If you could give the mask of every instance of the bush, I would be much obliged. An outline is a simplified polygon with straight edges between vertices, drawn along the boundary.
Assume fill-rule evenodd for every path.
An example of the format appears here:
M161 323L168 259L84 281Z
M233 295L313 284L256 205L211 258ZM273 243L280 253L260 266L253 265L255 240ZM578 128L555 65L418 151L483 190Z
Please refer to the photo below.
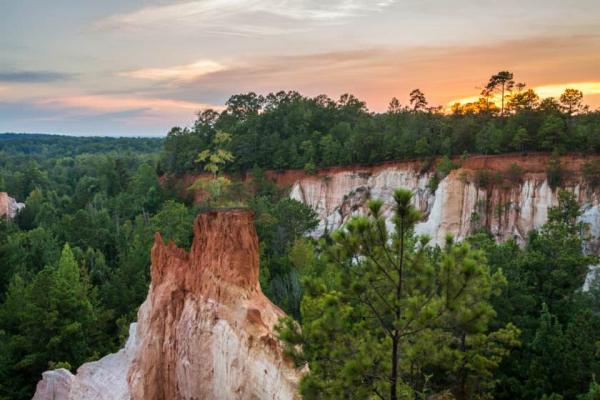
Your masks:
M427 186L432 194L436 191L439 184L451 171L455 169L460 168L461 163L454 163L448 156L444 156L440 161L436 167L435 171L428 182Z
M428 188L431 194L434 194L438 187L440 182L441 182L441 178L437 172L434 172L430 178L427 184L427 188Z
M589 186L592 189L597 189L600 185L600 160L594 160L585 163L581 169L581 173L584 180Z
M512 163L507 169L504 174L504 175L509 182L514 185L520 184L522 181L524 173L524 170L518 164L514 163Z
M488 189L497 184L501 182L503 178L501 173L488 169L479 169L475 171L474 181L475 185L479 188L483 188Z
M563 167L558 156L559 155L554 154L549 161L547 167L546 172L548 184L552 190L554 190L561 185L566 175L566 172Z
M317 169L316 165L312 162L309 162L304 165L304 170L307 174L312 175L314 175L315 174Z

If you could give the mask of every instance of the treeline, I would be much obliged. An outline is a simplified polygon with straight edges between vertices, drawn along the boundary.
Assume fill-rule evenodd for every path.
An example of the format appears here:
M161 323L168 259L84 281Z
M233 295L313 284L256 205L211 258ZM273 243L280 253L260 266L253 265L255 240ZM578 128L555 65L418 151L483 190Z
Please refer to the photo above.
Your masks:
M83 362L95 360L118 349L127 337L129 323L135 320L138 308L146 296L149 282L150 252L156 230L182 247L190 247L193 218L209 204L193 204L189 191L174 180L159 181L157 166L161 141L152 139L77 138L45 136L38 141L25 135L0 135L0 191L6 191L26 205L13 221L0 217L0 399L30 399L44 370L65 367L74 372ZM315 215L308 207L289 199L257 170L251 189L238 182L231 187L255 211L257 228L261 243L261 283L266 292L289 312L298 314L300 298L299 280L293 269L288 252L297 238L316 224Z
M498 98L499 84L497 78L493 79L478 101L466 104L457 104L444 112L438 107L429 107L424 94L418 90L411 92L411 102L404 107L393 98L386 113L369 112L364 102L351 95L346 94L335 100L323 95L312 98L306 97L296 92L278 92L264 96L253 93L234 95L227 102L224 111L207 110L200 112L194 126L185 128L175 127L168 134L160 164L161 172L180 174L200 171L195 161L198 153L211 148L216 131L225 131L233 136L226 149L236 156L234 160L227 168L229 172L247 171L256 166L266 169L302 168L310 172L318 168L336 165L363 164L411 158L424 158L437 155L494 154L509 152L550 151L600 152L600 111L590 111L583 103L583 94L577 90L567 89L559 99L550 98L540 99L534 91L514 82L510 73L508 82L504 82L504 96Z
M145 153L158 151L162 149L164 140L163 138L113 137L81 137L43 134L30 134L4 133L0 135L0 152L13 155L20 154L43 157L45 159L53 157L68 156L73 156L86 153L88 154L105 153L112 151L124 152L133 151Z

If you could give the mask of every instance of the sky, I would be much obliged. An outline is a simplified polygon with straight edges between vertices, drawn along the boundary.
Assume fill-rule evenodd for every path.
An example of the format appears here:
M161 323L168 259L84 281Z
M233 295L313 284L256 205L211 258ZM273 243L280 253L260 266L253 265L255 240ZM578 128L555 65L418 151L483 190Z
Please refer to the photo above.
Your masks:
M393 96L406 105L410 90L420 87L431 104L445 106L457 100L475 97L492 74L505 69L513 72L517 82L523 82L544 96L558 96L567 86L583 90L585 102L595 108L600 107L600 3L596 0L155 0L0 0L0 132L37 132L82 135L165 136L171 127L191 125L197 112L208 108L221 109L230 95L252 91L264 94L272 91L297 90L308 96L326 94L333 98L349 92L364 100L371 111L384 111Z

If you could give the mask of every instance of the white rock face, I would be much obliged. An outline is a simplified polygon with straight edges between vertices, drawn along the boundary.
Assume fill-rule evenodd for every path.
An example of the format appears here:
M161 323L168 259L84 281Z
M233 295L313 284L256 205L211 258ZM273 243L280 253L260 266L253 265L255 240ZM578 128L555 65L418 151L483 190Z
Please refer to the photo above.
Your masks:
M14 198L10 197L7 192L0 192L0 217L3 217L11 219L15 217L19 210L25 207L25 204L17 202Z
M37 385L33 400L117 400L124 400L129 399L129 394L127 380L127 374L138 345L136 331L136 323L130 325L129 337L124 348L116 353L108 355L97 361L83 364L77 371L76 375L65 369L59 369L44 372L41 380Z
M428 174L419 176L414 171L391 167L378 173L346 171L333 174L325 178L309 177L298 181L292 186L290 197L308 205L319 214L320 223L317 229L313 232L313 236L320 236L326 231L331 231L337 229L353 215L364 213L366 202L369 198L378 198L384 200L384 213L389 216L392 211L391 206L395 189L402 187L410 188L413 192L415 204L422 209L429 209L432 205L428 203L433 200L426 186L429 178Z
M543 174L525 174L522 183L508 186L499 185L489 190L478 188L474 182L473 171L456 169L441 181L434 194L426 188L430 176L408 168L404 169L394 166L369 172L339 171L324 177L311 176L299 179L293 184L290 197L308 205L316 211L320 220L319 226L312 234L317 237L324 233L338 228L353 215L365 213L367 200L372 197L384 200L384 215L390 219L393 205L393 191L399 188L407 188L413 192L415 206L423 213L424 219L415 227L416 233L429 235L434 243L442 244L447 234L451 234L458 240L464 239L478 227L485 227L500 241L514 237L520 244L524 241L529 231L541 227L547 220L548 208L558 204L557 191L552 191ZM581 220L589 225L589 240L586 244L586 250L598 254L600 235L600 211L598 194L586 191L580 181L575 180L564 188L574 193L582 208Z

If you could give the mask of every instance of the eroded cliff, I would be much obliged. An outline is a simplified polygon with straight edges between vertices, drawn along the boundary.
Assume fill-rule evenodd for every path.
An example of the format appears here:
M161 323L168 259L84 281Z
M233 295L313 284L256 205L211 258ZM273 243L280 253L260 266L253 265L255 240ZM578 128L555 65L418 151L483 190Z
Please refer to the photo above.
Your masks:
M332 168L311 176L293 171L271 175L281 184L288 184L292 187L290 196L308 205L316 211L320 219L319 228L312 234L319 237L324 231L337 229L353 215L366 212L367 199L380 198L385 202L384 213L390 218L394 190L403 187L413 191L415 205L423 212L423 219L416 227L417 233L430 235L435 243L442 243L447 234L452 234L458 239L462 239L478 228L485 227L501 241L513 237L522 242L530 230L538 228L546 222L549 207L555 206L558 201L558 191L550 188L546 174L549 155L512 155L508 156L473 157L467 158L460 167L444 177L433 192L428 185L432 172L421 172L422 162L388 163L371 167ZM560 160L566 176L560 187L573 192L581 206L582 220L588 224L586 250L596 253L600 250L600 221L599 194L586 185L579 172L584 162L590 159L579 156L565 156ZM512 181L505 177L490 184L481 184L481 171L502 176L513 164L518 166L523 174Z
M284 356L280 345L273 332L274 326L283 313L264 296L258 283L259 267L258 242L250 211L242 209L205 213L198 216L194 226L194 239L190 253L178 248L173 243L165 244L158 233L152 251L151 286L146 300L139 310L137 328L132 330L129 349L118 370L123 371L116 382L106 381L104 386L94 386L94 391L81 392L81 387L89 388L89 376L90 364L83 364L75 377L65 370L47 372L38 385L35 399L280 399L298 399L297 390L300 374ZM96 367L106 368L103 358Z

